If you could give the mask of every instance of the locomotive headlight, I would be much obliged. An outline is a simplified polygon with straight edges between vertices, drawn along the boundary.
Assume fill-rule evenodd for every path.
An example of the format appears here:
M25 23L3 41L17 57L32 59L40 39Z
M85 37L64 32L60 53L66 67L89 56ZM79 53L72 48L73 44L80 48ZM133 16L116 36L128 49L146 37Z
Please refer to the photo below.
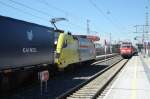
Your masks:
M121 52L126 52L126 50L121 50Z
M57 41L55 41L54 43L56 46L57 42Z
M127 52L131 52L131 50L129 49L127 50L125 51Z

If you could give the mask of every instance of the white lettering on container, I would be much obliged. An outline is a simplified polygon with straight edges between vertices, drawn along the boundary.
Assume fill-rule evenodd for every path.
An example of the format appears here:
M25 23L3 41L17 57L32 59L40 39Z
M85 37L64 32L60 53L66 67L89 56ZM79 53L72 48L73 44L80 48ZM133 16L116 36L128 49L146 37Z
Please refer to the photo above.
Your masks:
M37 51L37 49L35 48L24 48L22 49L23 53L36 53Z

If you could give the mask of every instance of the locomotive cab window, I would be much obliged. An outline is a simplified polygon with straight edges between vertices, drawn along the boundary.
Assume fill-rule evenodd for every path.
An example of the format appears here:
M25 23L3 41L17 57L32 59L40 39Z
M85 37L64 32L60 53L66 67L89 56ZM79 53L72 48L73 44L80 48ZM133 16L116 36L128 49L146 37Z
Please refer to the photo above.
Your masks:
M63 46L63 48L66 48L67 46L67 40L65 40Z

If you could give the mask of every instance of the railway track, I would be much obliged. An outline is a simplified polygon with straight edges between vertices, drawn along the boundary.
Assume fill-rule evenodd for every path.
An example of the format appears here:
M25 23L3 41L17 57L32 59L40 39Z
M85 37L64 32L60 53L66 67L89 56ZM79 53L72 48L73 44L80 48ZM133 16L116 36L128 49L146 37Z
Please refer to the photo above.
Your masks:
M26 98L31 99L35 98L33 99L38 98L38 99L43 98L45 99L50 98L51 99L55 98L61 94L74 87L77 85L82 83L88 80L89 79L93 78L99 71L101 71L105 68L106 68L113 63L114 63L122 58L121 57L120 55L115 55L115 56L102 60L100 60L92 64L92 66L90 65L85 66L87 67L80 66L72 70L71 68L70 71L63 73L63 72L55 76L55 77L48 81L48 92L41 96L39 93L40 93L40 88L38 84L35 84L32 88L32 85L28 87L22 88L19 90L12 92L14 93L7 96L4 96L4 99L7 98L15 99ZM66 85L66 83L69 83L69 85ZM34 94L37 94L35 97ZM81 69L78 69L79 68ZM84 79L85 78L87 79Z
M57 99L81 99L79 98L84 99L96 99L102 92L111 81L119 72L128 61L127 59L121 59L119 60L103 70L99 72L93 76L88 80L82 83L68 91L57 97Z
M104 59L100 59L91 64L92 65L94 65L104 62L111 60L120 56L121 55L113 55L115 56L110 56L108 57L107 55L106 59L102 58Z

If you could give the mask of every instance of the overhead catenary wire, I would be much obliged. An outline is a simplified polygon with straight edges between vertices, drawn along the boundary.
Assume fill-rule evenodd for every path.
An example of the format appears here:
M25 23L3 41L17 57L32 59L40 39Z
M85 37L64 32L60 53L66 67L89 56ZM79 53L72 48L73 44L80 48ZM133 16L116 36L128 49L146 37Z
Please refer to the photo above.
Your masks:
M44 18L45 17L38 16L35 14L31 13L28 11L22 10L14 6L7 3L5 3L1 1L1 5L2 4L8 7L12 8L21 13L27 14L37 18L43 20L47 22L49 21L47 17L51 17L49 16L53 17L54 17L54 16L46 12L43 12L43 11L32 7L20 2L13 0L7 0L10 1L10 2L23 7L27 9L29 9L36 12L40 13L42 15L48 16ZM83 30L87 30L85 29L87 28L80 25L73 22L69 21L70 24ZM52 7L60 12L63 12L61 13L72 15L70 13L64 10L57 8L59 7L51 6ZM51 5L47 2L43 3L48 6L47 7ZM40 1L42 0L38 0Z
M30 9L43 15L50 17L50 16L53 17L54 17L54 16L46 12L44 12L40 10L33 8L20 2L13 0L8 0L11 1L13 3L14 3L23 7L26 8ZM41 1L42 0L37 0L39 1L48 7L53 7L51 8L55 9L60 12L64 13L66 15L72 15L70 16L75 17L71 14L69 13L71 12L68 12L59 8L54 6L50 4L45 0ZM85 30L87 29L73 22L71 22L69 21L70 24L75 26L81 29Z
M80 17L75 15L75 14L72 13L63 9L59 7L55 6L47 1L48 0L34 0L37 1L43 4L49 8L49 7L53 9L66 15L67 16L69 16L75 19L77 19L83 21L83 19L82 19L80 15ZM84 21L85 21L85 20L84 19Z
M70 14L66 11L55 6L54 6L46 1L47 0L34 0L37 1L43 4L49 8L50 7L60 12L65 14L66 15Z
M53 17L54 17L54 16L46 12L44 12L40 10L36 9L24 4L13 0L8 0L16 4L26 8L30 9L39 13L46 16L51 17L49 16Z
M67 11L57 7L51 4L45 0L36 0L49 8L50 7L55 10L66 15L66 17L69 16L73 18L78 21L77 19L81 20L81 18L78 18L71 13ZM83 30L86 30L86 28L85 28L80 25L73 22L69 20L68 23L69 23L75 27L77 27Z
M111 20L112 22L113 20L113 24L115 21L115 25L120 29L121 29L121 27L125 29L125 28L126 27L121 24L119 24L117 18L111 15L111 12L108 8L107 10L107 14L110 16ZM100 6L105 7L100 3L99 2Z
M26 14L27 14L36 18L40 19L44 21L49 21L47 19L39 16L37 16L31 13L25 11L17 8L17 7L12 6L9 4L3 3L5 2L0 1L0 4L5 5L3 6L9 7L21 13Z
M12 8L20 13L27 14L34 17L42 20L48 22L49 20L43 17L41 17L31 13L24 10L22 10L7 3L5 3L1 1L0 2L1 4L8 7ZM45 16L49 17L48 13L46 14L46 13L39 10L33 8L24 4L17 2L13 0L8 0L18 5L22 6L31 10L33 10L37 12L43 14L41 15L47 15ZM74 25L74 26L79 28L84 29L84 28L74 23L69 21L70 24ZM52 16L52 15L51 14L51 16Z
M93 0L89 0L91 5L96 8L98 12L102 14L104 17L105 18L118 30L120 33L120 30L116 24L115 25L114 21L111 20L100 8L101 7L98 7L96 3L93 2Z

